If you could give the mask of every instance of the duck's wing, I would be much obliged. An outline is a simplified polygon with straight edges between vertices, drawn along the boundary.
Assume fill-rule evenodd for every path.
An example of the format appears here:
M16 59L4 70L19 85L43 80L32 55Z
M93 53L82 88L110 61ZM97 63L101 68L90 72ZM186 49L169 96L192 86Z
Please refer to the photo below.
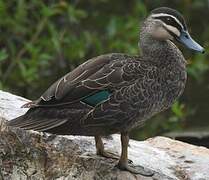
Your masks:
M91 59L86 62L82 64L72 71L61 78L49 87L38 100L32 102L23 106L29 108L35 107L54 106L58 106L73 103L77 101L83 100L87 103L91 104L89 97L91 95L95 95L97 96L93 96L92 99L96 99L105 100L109 95L110 86L118 83L122 83L124 80L122 77L122 71L121 67L124 65L125 55L121 54L108 54L106 55L102 55L95 58ZM100 93L96 95L96 93Z

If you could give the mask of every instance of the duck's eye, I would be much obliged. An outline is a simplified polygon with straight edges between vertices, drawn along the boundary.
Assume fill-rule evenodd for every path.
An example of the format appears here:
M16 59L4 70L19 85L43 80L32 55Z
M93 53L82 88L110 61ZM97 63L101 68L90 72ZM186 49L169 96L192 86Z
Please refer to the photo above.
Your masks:
M167 21L171 21L171 18L169 17L166 18Z

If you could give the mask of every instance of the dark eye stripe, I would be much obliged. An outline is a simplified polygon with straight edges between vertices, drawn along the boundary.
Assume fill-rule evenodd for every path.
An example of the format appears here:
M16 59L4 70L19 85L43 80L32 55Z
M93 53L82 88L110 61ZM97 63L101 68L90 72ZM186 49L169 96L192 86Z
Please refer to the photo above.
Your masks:
M162 20L165 24L170 25L174 27L176 27L180 32L182 30L181 26L176 22L176 20L171 17L167 16L162 16L158 17L154 17L154 19L158 19Z

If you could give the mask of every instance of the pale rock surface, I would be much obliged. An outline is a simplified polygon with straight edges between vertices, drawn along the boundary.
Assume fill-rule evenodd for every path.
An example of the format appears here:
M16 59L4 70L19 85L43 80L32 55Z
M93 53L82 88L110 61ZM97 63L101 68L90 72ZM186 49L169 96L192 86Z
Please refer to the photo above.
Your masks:
M60 180L93 180L110 180L114 179L123 180L195 180L209 180L209 149L192 145L164 137L157 137L151 138L145 141L138 141L130 140L129 154L129 158L133 161L134 165L139 165L155 171L154 177L144 177L139 175L135 175L125 171L121 171L114 167L117 162L116 160L108 159L101 157L95 155L94 137L68 136L57 136L29 131L25 131L20 129L10 128L5 125L5 121L21 115L28 110L19 107L29 100L11 94L6 92L0 91L0 118L1 122L0 127L0 179L9 180L43 180L47 179ZM120 153L120 139L119 135L113 135L112 138L105 139L105 148L117 153Z

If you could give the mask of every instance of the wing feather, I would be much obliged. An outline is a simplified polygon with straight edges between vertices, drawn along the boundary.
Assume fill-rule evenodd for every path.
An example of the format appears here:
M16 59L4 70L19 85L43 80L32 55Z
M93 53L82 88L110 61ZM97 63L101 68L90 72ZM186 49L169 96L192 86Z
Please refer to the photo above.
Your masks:
M31 105L35 107L40 106L55 106L72 103L79 101L84 98L99 91L104 90L111 89L115 87L119 84L124 83L123 72L124 74L123 67L127 61L131 61L133 59L127 60L123 54L109 54L105 55L99 56L98 57L91 59L85 63L84 63L79 66L74 70L63 77L57 81L37 100ZM117 56L122 56L123 58L122 60ZM127 79L128 81L131 79Z

